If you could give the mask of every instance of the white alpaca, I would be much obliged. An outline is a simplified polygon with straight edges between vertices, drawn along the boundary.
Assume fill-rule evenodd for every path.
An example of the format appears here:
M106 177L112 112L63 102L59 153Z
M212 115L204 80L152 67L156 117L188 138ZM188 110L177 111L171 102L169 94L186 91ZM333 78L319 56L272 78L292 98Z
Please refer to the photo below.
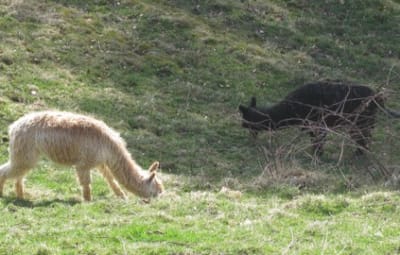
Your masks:
M23 178L31 168L35 166L40 156L44 155L56 163L75 166L77 175L83 192L83 198L87 201L91 201L91 184L90 169L97 167L106 179L116 195L125 198L125 193L120 189L118 182L129 191L141 197L147 198L156 196L164 191L161 180L157 179L156 172L160 164L156 161L149 167L149 171L145 172L132 158L126 147L125 143L118 133L113 130L103 122L87 116L66 112L46 111L27 114L9 126L10 145L9 146L10 158L8 162L0 166L0 196L2 196L5 180L11 178L16 179L15 186L17 198L23 198L24 188Z

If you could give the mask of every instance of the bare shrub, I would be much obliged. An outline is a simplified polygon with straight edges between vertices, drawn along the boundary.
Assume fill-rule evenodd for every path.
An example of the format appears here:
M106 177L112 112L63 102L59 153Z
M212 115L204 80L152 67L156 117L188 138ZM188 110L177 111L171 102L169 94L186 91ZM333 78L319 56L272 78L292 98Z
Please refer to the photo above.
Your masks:
M369 139L371 149L367 149L359 144L352 133L348 132L351 122L331 128L324 123L306 123L300 128L304 130L310 128L324 134L323 140L319 140L323 144L318 144L305 138L305 132L290 129L277 133L268 131L265 140L255 142L259 152L263 172L255 179L255 183L261 187L282 184L303 188L315 189L320 187L330 189L325 185L341 182L346 189L352 189L363 184L385 182L386 186L395 187L400 186L400 171L397 166L399 149L398 136L395 131L394 120L384 117L379 120L380 127L374 131L374 137L360 137L360 139ZM324 156L318 156L313 147L322 145L328 149ZM358 155L352 152L361 150L364 154ZM362 135L364 130L359 130L357 135Z

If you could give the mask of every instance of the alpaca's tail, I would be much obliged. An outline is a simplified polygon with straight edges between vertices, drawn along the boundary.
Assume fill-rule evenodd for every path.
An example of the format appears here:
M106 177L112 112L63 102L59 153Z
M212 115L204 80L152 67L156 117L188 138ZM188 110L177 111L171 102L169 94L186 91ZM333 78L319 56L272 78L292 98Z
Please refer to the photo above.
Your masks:
M11 163L9 162L6 163L0 166L0 177L3 177L8 176L11 169Z

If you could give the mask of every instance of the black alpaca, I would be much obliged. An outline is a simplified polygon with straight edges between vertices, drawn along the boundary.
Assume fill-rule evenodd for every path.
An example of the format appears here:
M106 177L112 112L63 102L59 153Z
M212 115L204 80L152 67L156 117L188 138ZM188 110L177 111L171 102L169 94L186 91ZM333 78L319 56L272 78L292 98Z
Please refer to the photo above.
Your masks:
M345 127L351 137L358 145L357 153L363 153L364 150L368 150L367 146L376 120L376 114L380 109L389 115L395 117L400 117L400 113L395 112L384 107L384 99L383 95L366 86L360 85L351 85L340 82L332 81L323 81L304 85L290 93L280 102L270 107L256 107L256 98L252 98L249 107L241 105L239 107L243 119L242 126L251 130L253 135L257 135L258 131L265 130L273 130L293 125L300 126L302 130L307 130L313 139L314 154L322 155L322 147L329 128Z

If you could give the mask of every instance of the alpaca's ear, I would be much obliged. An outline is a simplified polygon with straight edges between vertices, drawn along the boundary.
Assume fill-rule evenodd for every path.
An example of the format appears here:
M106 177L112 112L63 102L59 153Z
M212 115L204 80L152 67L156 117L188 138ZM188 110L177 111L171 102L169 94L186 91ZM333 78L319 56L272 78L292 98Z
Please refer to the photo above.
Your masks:
M156 175L156 174L155 170L154 172L152 172L148 178L148 182L152 182Z
M256 98L254 97L251 98L250 107L256 107Z
M245 112L247 111L247 107L246 107L242 105L240 105L239 108L240 112L244 113Z
M152 173L157 171L159 167L160 163L158 161L154 161L156 162L153 162L151 166L149 167L149 171Z

